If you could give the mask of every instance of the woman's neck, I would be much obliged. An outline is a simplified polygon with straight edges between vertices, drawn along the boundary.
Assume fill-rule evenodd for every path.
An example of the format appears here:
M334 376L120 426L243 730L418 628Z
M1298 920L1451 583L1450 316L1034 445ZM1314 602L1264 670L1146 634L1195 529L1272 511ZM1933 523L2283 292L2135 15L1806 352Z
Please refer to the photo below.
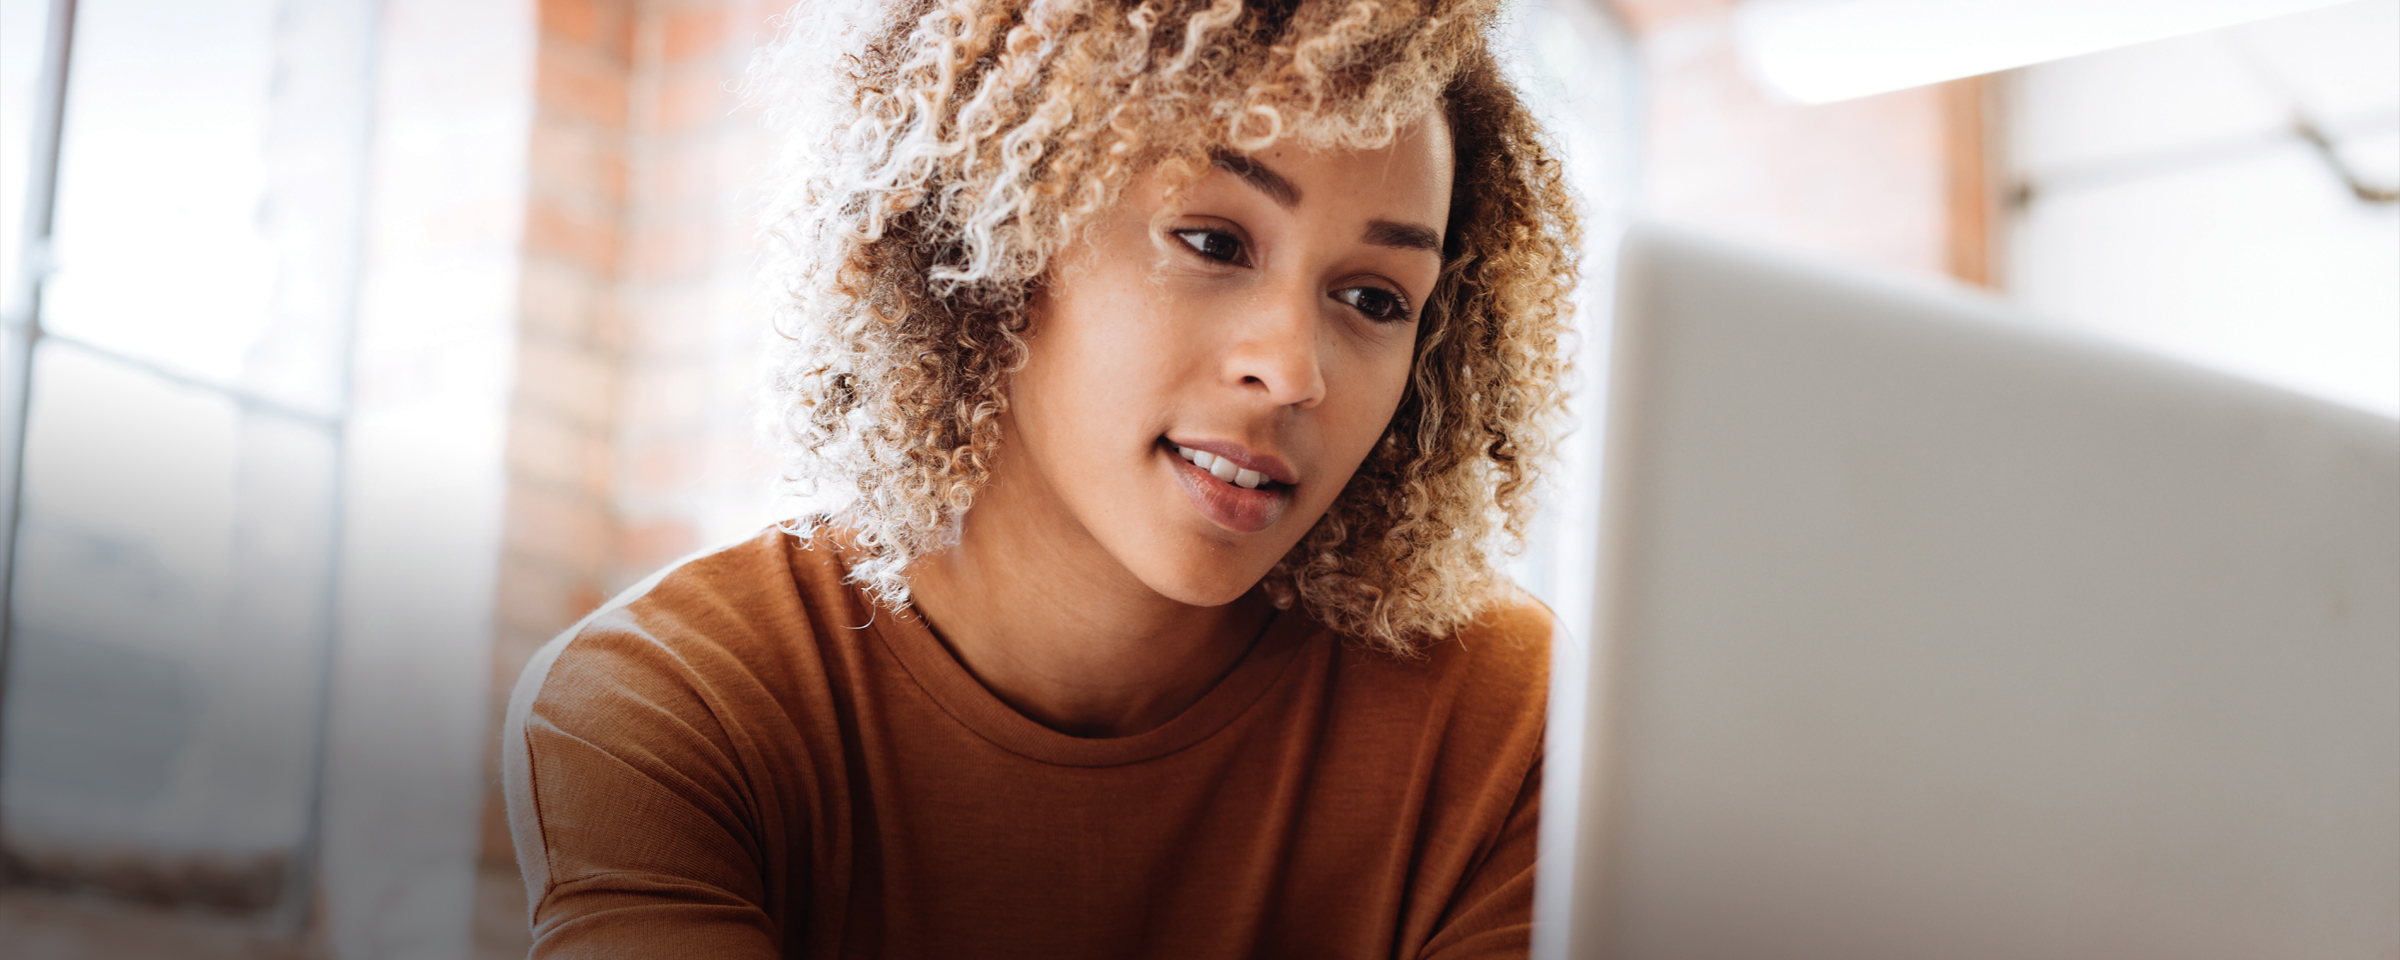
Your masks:
M1257 589L1222 607L1194 607L1157 594L1112 559L1070 519L983 500L967 515L956 547L922 559L908 571L914 605L955 657L987 689L1021 713L1053 729L1078 737L1131 736L1161 726L1200 699L1241 659L1274 611Z

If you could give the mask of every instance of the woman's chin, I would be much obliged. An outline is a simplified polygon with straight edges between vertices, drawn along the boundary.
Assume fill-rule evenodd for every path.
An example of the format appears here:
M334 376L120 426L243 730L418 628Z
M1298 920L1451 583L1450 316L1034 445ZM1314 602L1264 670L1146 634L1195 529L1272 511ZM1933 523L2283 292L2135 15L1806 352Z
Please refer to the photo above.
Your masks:
M1157 594L1184 605L1196 607L1218 607L1232 603L1256 587L1273 565L1241 564L1239 569L1227 569L1225 564L1208 559L1192 560L1159 558L1165 562L1148 565L1151 569L1139 572L1146 585Z

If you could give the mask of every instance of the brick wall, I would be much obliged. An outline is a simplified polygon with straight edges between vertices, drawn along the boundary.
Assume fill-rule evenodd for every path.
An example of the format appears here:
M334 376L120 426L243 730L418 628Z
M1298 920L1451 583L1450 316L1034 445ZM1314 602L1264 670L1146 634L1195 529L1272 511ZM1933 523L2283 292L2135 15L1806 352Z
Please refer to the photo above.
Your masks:
M771 154L755 109L743 109L732 89L782 3L653 0L637 43L643 69L637 74L628 256L619 299L627 340L618 437L619 583L630 582L689 552L757 531L768 519L770 465L754 439L750 414L767 325L755 285L755 219L750 201Z

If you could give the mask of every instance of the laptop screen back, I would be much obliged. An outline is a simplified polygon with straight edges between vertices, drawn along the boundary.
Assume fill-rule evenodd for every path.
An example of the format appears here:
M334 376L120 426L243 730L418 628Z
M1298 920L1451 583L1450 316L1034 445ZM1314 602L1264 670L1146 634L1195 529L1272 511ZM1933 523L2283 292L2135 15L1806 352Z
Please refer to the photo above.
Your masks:
M1569 955L1617 960L2400 957L2400 423L2013 323L2002 308L1959 294L1823 273L1647 228L1626 239L1612 377L1605 515L1574 898Z

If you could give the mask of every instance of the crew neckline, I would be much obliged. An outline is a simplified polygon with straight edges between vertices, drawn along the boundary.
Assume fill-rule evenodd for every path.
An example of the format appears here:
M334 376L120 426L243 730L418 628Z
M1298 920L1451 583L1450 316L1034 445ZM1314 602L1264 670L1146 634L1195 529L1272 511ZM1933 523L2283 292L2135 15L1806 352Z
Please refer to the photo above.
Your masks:
M1000 748L1038 762L1071 767L1104 767L1129 765L1163 757L1199 743L1233 723L1274 686L1310 634L1308 618L1292 610L1277 610L1239 662L1196 701L1159 727L1126 737L1083 738L1057 731L1022 714L992 693L962 665L914 610L895 611L885 607L875 621L875 633L923 691L960 724Z

